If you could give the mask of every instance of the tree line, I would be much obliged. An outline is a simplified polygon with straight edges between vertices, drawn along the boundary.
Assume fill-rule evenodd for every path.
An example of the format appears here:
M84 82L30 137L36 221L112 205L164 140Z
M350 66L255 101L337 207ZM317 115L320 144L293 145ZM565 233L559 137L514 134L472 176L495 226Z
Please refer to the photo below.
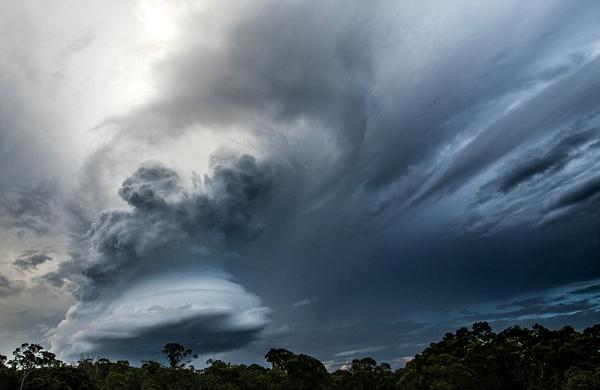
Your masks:
M231 364L218 360L209 359L205 368L197 369L192 364L198 356L178 343L168 343L162 350L166 364L144 360L140 367L131 366L127 360L111 361L107 359L82 359L73 365L65 363L38 344L23 344L14 351L11 360L0 354L0 389L89 390L283 390L489 390L600 390L600 325L594 325L580 333L568 325L559 330L550 330L538 324L530 328L514 326L495 334L487 322L477 322L469 329L464 327L445 335L442 340L432 343L403 367L394 371L388 363L378 363L370 357L352 360L345 369L329 372L321 361L308 355L294 353L285 349L272 349L264 356L271 368L258 365Z

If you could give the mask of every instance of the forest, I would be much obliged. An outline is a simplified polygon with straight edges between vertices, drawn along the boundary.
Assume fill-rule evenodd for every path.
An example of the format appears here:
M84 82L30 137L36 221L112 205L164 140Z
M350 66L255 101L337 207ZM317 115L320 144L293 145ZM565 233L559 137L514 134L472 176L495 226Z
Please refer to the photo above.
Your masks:
M509 390L548 390L552 389L575 390L600 389L600 325L591 326L580 332L569 325L554 331L539 325L528 328L513 326L495 333L487 322L477 322L469 329L464 327L445 335L440 341L432 343L403 367L393 370L389 364L366 357L350 361L344 368L329 372L323 363L311 356L274 348L266 353L265 360L271 366L232 364L210 358L201 370L194 367L198 357L192 351L175 342L165 345L162 350L163 362L143 361L139 368L124 360L111 361L105 358L83 359L73 364L61 362L55 355L36 344L24 344L17 348L10 359L0 355L0 390L20 389L145 390L162 389L185 390L271 390L279 389L302 390L337 389L342 390L479 390L486 389Z

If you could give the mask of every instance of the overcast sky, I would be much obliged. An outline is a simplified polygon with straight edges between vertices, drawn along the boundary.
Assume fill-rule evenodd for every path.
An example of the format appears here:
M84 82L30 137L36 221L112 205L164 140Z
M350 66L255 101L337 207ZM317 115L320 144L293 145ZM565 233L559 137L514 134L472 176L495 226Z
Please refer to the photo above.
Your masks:
M8 355L20 342L41 342L65 360L76 360L83 354L138 360L156 358L166 342L177 341L201 354L234 362L260 362L271 346L314 355L333 367L366 354L398 366L446 332L478 320L489 320L497 330L512 324L585 327L600 320L600 5L595 1L247 1L0 1L0 261L0 353Z

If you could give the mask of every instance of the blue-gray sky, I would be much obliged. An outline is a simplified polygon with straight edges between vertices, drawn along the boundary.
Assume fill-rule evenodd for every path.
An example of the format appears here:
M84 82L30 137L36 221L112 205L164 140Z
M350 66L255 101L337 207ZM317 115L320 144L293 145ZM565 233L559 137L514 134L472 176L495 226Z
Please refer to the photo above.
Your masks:
M365 354L398 366L446 331L482 319L499 329L510 324L584 327L600 320L600 75L600 5L595 1L372 1L125 1L91 1L0 2L0 31L5 38L0 59L0 352L6 354L23 341L41 342L66 359L77 359L81 354L138 360L156 357L165 342L178 341L202 354L237 362L259 361L271 346L315 355L333 368Z

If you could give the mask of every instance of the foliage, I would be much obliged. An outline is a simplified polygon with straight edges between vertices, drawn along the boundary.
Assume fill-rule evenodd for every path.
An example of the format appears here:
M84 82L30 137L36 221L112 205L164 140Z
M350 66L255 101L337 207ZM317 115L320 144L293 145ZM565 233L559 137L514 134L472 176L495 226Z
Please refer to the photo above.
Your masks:
M206 368L198 369L188 365L196 357L191 350L175 343L165 345L163 352L168 362L167 367L155 361L143 361L141 367L134 367L124 360L113 362L107 359L83 359L76 364L65 364L38 344L24 344L16 349L11 360L0 354L0 389L131 390L286 390L326 390L484 390L540 390L544 389L577 390L600 389L600 324L579 332L568 326L558 330L550 330L538 325L530 329L514 326L495 334L487 323L481 322L445 335L441 341L431 344L404 367L394 371L387 363L377 363L374 359L367 357L346 362L345 368L330 373L319 360L304 354L296 354L285 349L271 349L264 358L273 366L269 368L258 365L231 364L218 360L208 359Z
M164 346L162 353L167 357L171 368L183 368L187 364L198 357L197 355L192 355L192 350L188 348L188 349L177 343L169 343ZM185 362L184 359L192 357Z
M531 330L515 326L496 334L491 329L487 323L475 323L471 330L461 328L453 334L449 332L439 343L433 343L403 369L398 385L400 389L459 389L463 390L496 389L532 390L543 389L598 389L597 373L600 366L600 329L597 325L580 333L568 326L556 331L549 330L537 324Z

